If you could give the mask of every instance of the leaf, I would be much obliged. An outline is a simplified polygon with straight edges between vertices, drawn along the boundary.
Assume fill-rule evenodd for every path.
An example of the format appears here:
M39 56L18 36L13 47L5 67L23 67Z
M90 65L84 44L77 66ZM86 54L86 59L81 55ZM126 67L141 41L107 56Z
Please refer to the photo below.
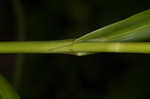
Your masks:
M75 43L83 41L91 41L110 42L114 42L131 41L141 41L146 40L150 38L150 10L146 10L146 11L136 14L130 17L120 21L113 24L108 25L95 31L89 33L75 40Z
M76 39L73 43L75 44L76 43L88 41L93 42L93 41L96 42L126 42L143 41L148 40L150 37L150 10L147 10L142 12L129 17L125 19L112 24L106 26L96 30ZM78 56L81 56L90 54L94 54L92 53L84 52L80 52L85 54L81 55ZM75 54L78 55L78 54L79 53Z
M21 99L17 94L15 91L8 82L9 81L5 80L0 74L0 99Z

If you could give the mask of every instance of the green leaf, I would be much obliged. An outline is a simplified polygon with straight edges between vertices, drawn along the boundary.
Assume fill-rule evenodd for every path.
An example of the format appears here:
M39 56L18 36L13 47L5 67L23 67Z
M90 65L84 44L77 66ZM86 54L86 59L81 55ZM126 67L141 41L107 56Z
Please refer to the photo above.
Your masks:
M74 44L76 43L88 41L93 42L93 41L96 42L129 42L140 41L144 41L150 39L150 10L147 10L142 12L129 17L125 19L112 24L106 26L96 30L76 39L74 42ZM88 54L92 54L94 53L82 52L79 53L85 53L83 54L79 54L79 56L88 55ZM78 55L78 53L74 53L77 55Z
M16 92L11 86L8 82L9 81L5 80L0 74L0 99L21 99L17 94Z
M136 14L130 17L120 21L113 24L108 25L95 31L89 33L75 40L75 43L83 41L89 41L112 42L133 41L142 41L146 40L150 38L150 10L146 10L146 11Z

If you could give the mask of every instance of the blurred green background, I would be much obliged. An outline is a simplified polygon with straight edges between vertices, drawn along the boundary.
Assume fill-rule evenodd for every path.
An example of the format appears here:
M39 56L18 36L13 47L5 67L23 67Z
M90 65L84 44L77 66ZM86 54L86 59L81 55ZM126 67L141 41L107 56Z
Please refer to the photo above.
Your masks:
M149 86L150 79L149 76L150 66L149 58L150 60L150 55L138 54L127 54L102 53L80 57L70 55L50 54L26 54L22 56L22 60L19 67L22 67L22 71L20 75L21 79L18 85L14 85L13 76L16 71L16 65L18 61L17 55L4 55L0 54L0 73L4 75L11 83L16 88L18 92L22 97L22 99L150 99ZM21 40L18 37L18 32L21 31L26 33L21 35L23 40L28 41L39 41L56 40L72 38L76 38L94 30L125 18L138 12L148 9L150 6L148 0L80 0L0 0L0 41L14 41ZM19 24L18 19L21 15L23 20ZM21 14L20 12L17 16L16 10L20 10ZM18 29L24 26L24 29L20 30ZM14 5L15 2L18 2L18 4Z

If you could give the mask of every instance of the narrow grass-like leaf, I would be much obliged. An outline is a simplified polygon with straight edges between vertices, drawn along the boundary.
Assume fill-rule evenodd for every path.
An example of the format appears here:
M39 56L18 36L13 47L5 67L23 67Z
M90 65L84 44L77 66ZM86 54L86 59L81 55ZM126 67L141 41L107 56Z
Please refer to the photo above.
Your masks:
M103 42L129 42L140 41L144 41L150 39L150 10L147 10L142 12L129 17L125 19L112 24L106 26L96 30L76 39L73 44L86 41ZM81 52L85 54L82 55L82 53L80 56L91 54L93 54L94 53ZM77 54L78 56L78 53Z
M75 42L88 41L100 41L105 42L110 41L114 42L115 40L115 42L128 41L141 41L146 40L150 38L150 10L146 10L146 11L136 14L118 22L109 25L92 32L89 33L75 40Z
M0 99L21 99L17 94L15 91L8 82L9 81L5 80L0 74Z

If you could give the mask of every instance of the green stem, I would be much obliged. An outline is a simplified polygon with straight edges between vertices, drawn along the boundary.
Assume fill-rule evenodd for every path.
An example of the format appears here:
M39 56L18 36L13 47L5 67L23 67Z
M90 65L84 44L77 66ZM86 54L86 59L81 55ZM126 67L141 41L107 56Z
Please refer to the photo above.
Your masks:
M24 41L26 36L25 37L26 29L26 25L24 11L20 0L12 0L13 8L15 15L16 19L17 31L17 40L22 41Z
M26 28L25 19L23 8L20 0L12 0L13 8L16 18L17 34L17 40L20 41L24 41L25 39ZM24 60L24 55L20 54L19 53L16 57L16 61L13 77L13 82L15 87L18 88L19 88L19 87L21 83L22 74L23 70Z
M82 53L97 53L106 52L123 53L145 53L149 54L150 52L150 42L146 42L132 43L119 43L121 42L116 43L112 43L96 42L89 42L73 43L73 41L71 40L60 40L56 41L43 41L19 42L0 42L0 53L14 53L12 54L19 53L64 53L69 54L71 53L79 56L81 52Z
M65 41L66 40L62 41L62 40L60 41L36 41L26 42L22 41L16 42L0 42L0 53L55 53L55 48L56 49L59 50L56 48L63 48L63 47L68 45L73 42L69 40ZM56 53L59 52L57 53L61 52L64 52L68 49L65 49L61 51L57 51Z
M105 43L97 42L86 42L84 43L80 43L76 44L73 46L73 50L76 52L91 52L89 53L93 52L95 53L102 52L106 52L121 53L145 53L149 54L150 52L150 42L139 42L137 43L133 42L135 43L131 42L126 43L124 42L125 43L121 42L123 43L119 42L109 42Z

